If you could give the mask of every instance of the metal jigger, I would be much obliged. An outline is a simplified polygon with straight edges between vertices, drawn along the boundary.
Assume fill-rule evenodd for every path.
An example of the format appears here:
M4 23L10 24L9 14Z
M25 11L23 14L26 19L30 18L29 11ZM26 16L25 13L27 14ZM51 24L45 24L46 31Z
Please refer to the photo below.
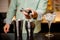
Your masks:
M32 11L30 10L24 10L23 8L19 11L23 12L21 11L25 11L27 14L28 12L28 16L29 15L31 19L27 19L25 27L27 32L27 40L33 40L33 35L34 27L32 27L32 23L34 26L33 19L31 16Z
M28 20L27 22L26 20L26 24L28 25L25 25L27 33L27 40L33 40L33 33L35 25L33 22L33 21Z
M28 25L25 25L27 33L27 40L33 40L33 33L35 25L33 22L32 17L31 19L27 19L29 20L25 23Z
M23 20L17 20L16 23L16 32L17 36L16 34L17 38L16 40L22 40L22 32Z

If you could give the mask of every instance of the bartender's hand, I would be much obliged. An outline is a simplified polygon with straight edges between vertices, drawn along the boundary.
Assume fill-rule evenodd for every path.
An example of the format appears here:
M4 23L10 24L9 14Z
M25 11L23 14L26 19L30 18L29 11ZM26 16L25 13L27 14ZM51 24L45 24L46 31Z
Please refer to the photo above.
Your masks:
M37 15L38 16L36 11L35 11L30 8L28 8L24 10L32 10L30 11L32 11L31 16L31 17L35 19L36 17L37 19ZM31 19L29 15L27 15L29 14L25 12L25 11L23 11L23 13L27 19Z
M4 29L5 34L6 33L9 32L10 25L8 24L6 24L3 29Z

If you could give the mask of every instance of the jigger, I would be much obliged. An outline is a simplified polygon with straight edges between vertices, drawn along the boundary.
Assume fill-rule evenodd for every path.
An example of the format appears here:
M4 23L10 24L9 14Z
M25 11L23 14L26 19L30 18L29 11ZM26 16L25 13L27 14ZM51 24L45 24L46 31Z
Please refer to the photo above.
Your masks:
M27 33L27 40L33 40L33 32L35 27L35 23L34 25L33 20L32 22L28 21L26 21L26 25L25 25Z
M16 23L16 40L22 40L22 30L23 24L23 20L17 20Z
M31 19L27 19L25 27L27 32L27 40L33 40L33 36L34 24L32 19L33 19L31 15L32 11L30 10L26 10L23 8L19 11L21 12L25 11L25 12L29 14L27 15L29 15Z

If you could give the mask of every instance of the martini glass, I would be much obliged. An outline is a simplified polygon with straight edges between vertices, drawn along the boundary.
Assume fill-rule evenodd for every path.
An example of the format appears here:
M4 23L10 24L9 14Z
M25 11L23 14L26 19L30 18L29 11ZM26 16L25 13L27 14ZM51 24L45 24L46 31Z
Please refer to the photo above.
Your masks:
M49 32L44 36L49 37L53 37L54 35L50 33L50 31L51 25L55 18L56 14L54 13L46 13L48 14L44 15L46 20L48 21L48 24Z

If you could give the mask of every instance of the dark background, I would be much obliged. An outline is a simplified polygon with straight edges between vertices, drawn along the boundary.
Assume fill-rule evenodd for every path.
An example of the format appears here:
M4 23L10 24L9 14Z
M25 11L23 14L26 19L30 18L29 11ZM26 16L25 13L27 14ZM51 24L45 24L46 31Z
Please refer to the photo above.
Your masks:
M0 15L0 32L3 32L3 30L4 24L5 26L4 20L6 17L6 13L1 12ZM54 32L60 32L60 22L55 22L57 23L52 23L51 28L51 30L49 31ZM44 32L48 32L48 23L41 23L41 28L42 28L41 32L43 33ZM13 30L15 25L17 25L14 23L16 23L14 20L10 26L12 27L10 27L10 31L8 32L13 33L15 31Z

